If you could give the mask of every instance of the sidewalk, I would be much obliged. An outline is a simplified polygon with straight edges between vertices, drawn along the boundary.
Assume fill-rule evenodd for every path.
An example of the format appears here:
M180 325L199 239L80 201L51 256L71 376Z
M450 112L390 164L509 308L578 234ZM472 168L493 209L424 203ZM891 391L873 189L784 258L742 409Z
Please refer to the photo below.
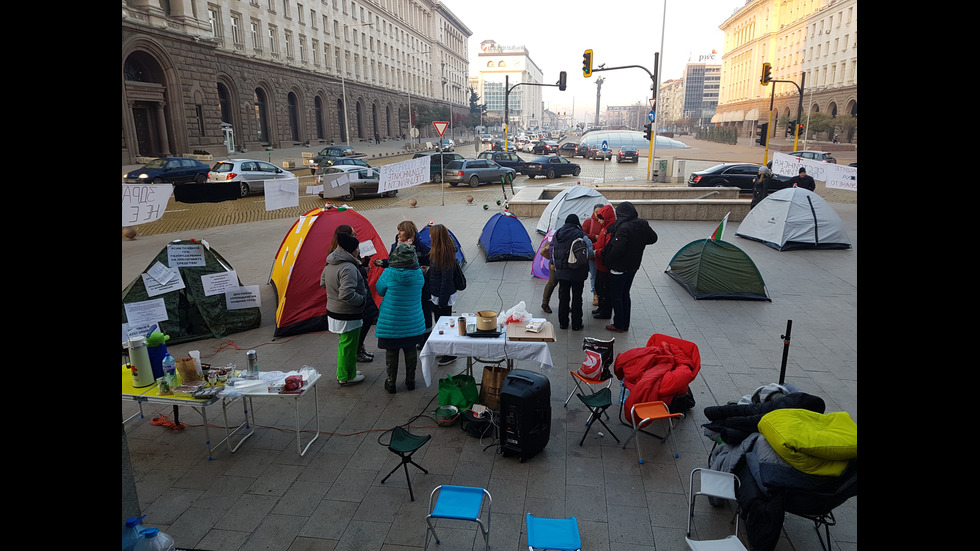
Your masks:
M486 487L493 496L491 548L510 551L527 548L523 516L577 516L585 549L593 551L676 551L684 548L690 470L705 465L712 442L702 434L705 406L724 404L778 380L788 319L794 322L785 380L827 401L827 411L847 411L857 422L857 205L834 203L854 247L851 251L779 251L735 237L737 223L727 229L726 238L747 252L761 272L773 302L697 301L663 272L675 253L689 242L710 236L717 222L651 222L660 239L647 249L633 288L633 323L628 333L612 334L587 314L584 332L557 331L558 341L550 345L554 368L543 371L537 363L521 362L515 367L544 373L551 383L551 435L545 450L524 462L502 456L490 438L472 438L458 427L435 426L436 385L390 395L384 391L384 355L372 333L366 342L376 361L358 366L368 379L360 386L340 387L333 383L337 337L325 332L274 340L276 298L268 279L277 248L294 220L272 220L206 229L193 234L160 234L121 243L124 288L170 240L192 237L206 241L233 266L244 285L260 285L262 322L258 329L169 347L175 355L198 349L205 363L244 365L246 350L257 349L261 369L289 371L310 364L323 375L317 388L321 434L304 457L296 453L295 412L289 405L255 401L255 434L233 454L222 443L209 462L199 415L182 410L182 432L151 424L155 413L173 414L169 407L144 406L144 414L122 426L140 508L126 515L146 514L145 526L158 527L175 537L178 547L220 551L237 549L399 551L423 549L427 496L439 483ZM670 438L679 459L658 439L640 436L645 463L638 464L634 441L625 450L597 425L579 447L588 411L573 397L566 407L563 402L574 386L567 372L583 362L582 338L616 338L615 353L642 346L654 332L672 335L698 344L702 358L701 371L691 386L697 403ZM421 226L431 220L448 226L463 246L468 284L453 312L503 311L523 300L532 314L556 321L539 310L545 281L530 276L530 262L486 262L477 244L484 224L496 212L475 206L427 207L362 211L381 236L395 235L397 222L409 218ZM379 441L390 427L405 423L434 438L414 457L430 473L409 469L416 500L411 502L403 472L379 483L398 461ZM830 529L833 550L857 550L857 499L852 499L834 511L838 524ZM777 550L815 551L821 548L813 524L788 515ZM720 537L730 532L731 510L699 506L694 520L698 537ZM470 525L443 525L441 550L482 549L482 539ZM220 411L210 408L211 435L224 434ZM628 433L611 408L609 426L622 442ZM309 148L272 151L273 162L290 159ZM306 432L316 427L308 400L301 412ZM534 230L537 220L521 220L536 248L542 238ZM436 376L461 372L464 361L436 369ZM122 418L138 412L136 404L123 402ZM355 148L369 155L384 151L365 143ZM229 423L238 424L242 410L229 408Z

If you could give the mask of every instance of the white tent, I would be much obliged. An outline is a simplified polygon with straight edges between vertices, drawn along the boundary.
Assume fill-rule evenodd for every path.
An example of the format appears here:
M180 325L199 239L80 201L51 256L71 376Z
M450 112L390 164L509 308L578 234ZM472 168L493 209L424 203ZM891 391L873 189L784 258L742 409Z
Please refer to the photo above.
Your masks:
M756 205L743 220L736 231L737 236L761 242L779 251L801 249L849 249L851 246L840 218L830 205L816 193L797 187L792 187L775 192Z
M594 205L599 204L605 205L610 203L601 193L594 188L578 184L566 189L557 194L546 207L536 227L536 231L541 234L545 234L550 230L555 230L563 226L566 218L569 214L576 214L582 224L592 216Z

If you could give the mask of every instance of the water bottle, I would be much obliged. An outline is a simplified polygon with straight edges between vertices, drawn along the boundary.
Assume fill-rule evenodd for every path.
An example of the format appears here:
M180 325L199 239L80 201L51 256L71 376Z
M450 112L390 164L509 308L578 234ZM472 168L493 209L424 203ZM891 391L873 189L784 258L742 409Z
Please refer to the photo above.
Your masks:
M175 543L173 538L169 535L161 531L157 528L152 528L141 531L143 538L134 546L134 551L175 551Z
M131 517L126 520L126 524L123 530L122 537L122 551L133 551L136 545L143 536L142 536L141 532L146 529L140 522L145 518L145 515L140 517Z
M169 384L171 389L176 388L178 385L176 369L176 361L168 352L164 357L161 363L164 375Z
M254 380L259 378L259 370L257 358L257 354L255 350L250 350L246 352L247 362L247 369L244 379Z

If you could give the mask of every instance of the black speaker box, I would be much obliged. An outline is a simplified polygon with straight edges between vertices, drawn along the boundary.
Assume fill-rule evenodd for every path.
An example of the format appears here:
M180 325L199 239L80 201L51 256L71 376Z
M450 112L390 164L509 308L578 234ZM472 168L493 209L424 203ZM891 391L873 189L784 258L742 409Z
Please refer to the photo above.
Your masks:
M500 445L504 456L517 455L522 462L536 454L546 446L550 437L551 419L550 382L546 376L529 370L514 369L505 378L500 391Z

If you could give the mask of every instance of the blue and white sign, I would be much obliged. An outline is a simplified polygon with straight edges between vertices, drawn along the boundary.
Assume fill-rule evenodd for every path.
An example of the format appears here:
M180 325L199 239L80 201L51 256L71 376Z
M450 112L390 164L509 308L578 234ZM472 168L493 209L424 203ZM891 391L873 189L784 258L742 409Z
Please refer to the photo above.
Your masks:
M603 140L602 144L602 151L604 152L608 150L608 142L607 140Z
M651 123L652 122L655 120L655 110L650 110L648 114L648 119Z

